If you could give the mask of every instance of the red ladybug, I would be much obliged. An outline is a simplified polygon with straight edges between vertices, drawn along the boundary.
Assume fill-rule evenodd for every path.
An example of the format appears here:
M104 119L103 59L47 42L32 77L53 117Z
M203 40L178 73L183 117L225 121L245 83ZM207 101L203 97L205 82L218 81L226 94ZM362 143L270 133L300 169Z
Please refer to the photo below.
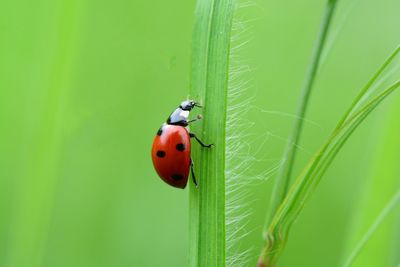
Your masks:
M193 169L193 163L190 156L191 148L190 138L195 138L202 147L210 148L213 144L206 145L192 133L189 132L186 127L192 122L198 119L188 120L190 111L195 107L201 107L199 104L191 100L188 100L181 103L179 107L169 116L166 123L164 123L158 131L153 143L152 150L152 159L154 167L160 177L167 183L172 186L184 189L186 186L189 174L189 169L191 170L192 178L195 185L197 185Z

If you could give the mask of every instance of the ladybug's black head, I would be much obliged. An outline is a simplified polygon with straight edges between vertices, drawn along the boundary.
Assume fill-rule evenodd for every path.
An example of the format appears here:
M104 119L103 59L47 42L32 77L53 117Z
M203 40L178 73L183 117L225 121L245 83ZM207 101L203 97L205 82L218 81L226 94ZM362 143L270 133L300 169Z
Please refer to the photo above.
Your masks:
M201 107L198 103L192 100L187 100L182 102L178 108L169 116L167 120L167 124L176 125L182 126L185 127L189 124L188 118L189 116L189 112L195 107Z
M185 111L191 111L195 106L197 107L201 107L198 103L192 100L185 100L187 101L183 101L180 105L179 108L180 108Z

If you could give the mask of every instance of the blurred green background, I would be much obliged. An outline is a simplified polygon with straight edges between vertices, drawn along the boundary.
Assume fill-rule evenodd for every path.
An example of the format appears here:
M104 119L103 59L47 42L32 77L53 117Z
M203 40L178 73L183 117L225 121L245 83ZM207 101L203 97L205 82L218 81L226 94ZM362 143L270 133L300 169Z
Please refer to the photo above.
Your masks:
M169 114L188 95L191 41L194 1L90 1L62 0L16 1L2 0L0 7L0 266L17 267L187 266L188 248L188 192L169 187L158 178L151 164L150 149L155 132ZM396 92L354 135L334 163L291 232L289 242L281 261L281 266L338 266L367 227L400 185L399 176L400 95ZM298 95L324 7L324 1L269 1L253 0L236 15L236 20L245 22L246 32L240 39L251 42L237 53L253 70L245 79L252 79L254 83L243 96L255 99L246 117L255 124L249 130L256 141L251 144L258 149L258 139L262 144L252 170L256 174L272 168L279 161L295 110ZM358 91L400 41L400 2L396 0L373 1L341 0L338 7L305 123L305 130L300 146L298 170L321 144ZM398 212L386 221L361 255L355 266L394 266L399 263L400 237ZM240 245L241 250L249 249L250 266L254 266L261 244L261 231L274 175L249 185L252 215L246 227L248 234Z

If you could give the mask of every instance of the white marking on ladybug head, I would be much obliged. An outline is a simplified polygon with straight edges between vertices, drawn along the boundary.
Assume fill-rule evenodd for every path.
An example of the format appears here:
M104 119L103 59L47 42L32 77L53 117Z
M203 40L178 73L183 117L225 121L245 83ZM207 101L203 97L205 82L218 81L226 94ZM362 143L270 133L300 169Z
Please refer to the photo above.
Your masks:
M189 111L182 110L179 115L182 117L185 117L183 118L188 119L189 115Z

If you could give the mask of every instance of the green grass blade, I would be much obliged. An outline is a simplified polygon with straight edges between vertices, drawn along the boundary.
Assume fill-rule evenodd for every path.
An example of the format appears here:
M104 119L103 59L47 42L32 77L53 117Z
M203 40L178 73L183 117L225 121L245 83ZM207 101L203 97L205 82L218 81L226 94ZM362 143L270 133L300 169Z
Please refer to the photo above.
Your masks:
M388 117L381 124L382 131L377 138L379 141L376 145L376 152L372 154L373 158L373 163L369 170L372 174L365 177L367 182L361 185L360 192L363 192L358 203L356 204L352 222L343 255L347 257L353 253L355 248L373 222L383 210L392 197L400 187L400 182L398 178L399 168L398 160L400 144L399 136L400 130L400 123L398 119L398 115L400 111L398 97L384 113ZM399 217L393 214L389 216L384 221L372 238L368 239L368 243L363 245L362 251L358 255L355 261L352 262L351 266L364 266L368 265L375 266L396 266L400 258L398 254L399 249L398 234ZM341 262L345 262L346 258Z
M396 57L400 51L400 46L398 46L394 51L384 62L378 70L372 77L360 92L358 96L355 99L352 104L346 112L345 114L339 122L337 126L337 128L341 127L341 126L352 112L356 109L357 105L359 105L362 101L366 94L371 88L372 86L382 74L383 72Z
M315 178L313 182L313 186L309 193L312 193L312 191L317 185L333 161L335 157L348 139L355 130L362 122L379 104L382 101L391 93L397 88L400 87L400 82L397 82L392 86L368 104L356 115L351 117L347 122L343 124L343 128L335 131L335 132L332 136L332 142L328 142L333 144L332 146L323 151L327 155L323 155L318 167L315 172ZM340 133L343 129L344 133ZM337 139L335 142L335 137Z
M273 216L285 197L287 193L293 168L295 161L297 149L297 145L300 139L302 129L304 121L303 119L305 115L311 93L319 65L321 56L334 12L337 2L336 0L334 1L328 1L325 9L325 13L321 23L321 28L317 38L310 62L308 71L302 88L297 111L292 130L290 134L286 148L283 156L284 160L279 170L274 186L271 198L270 208L267 215L267 219L265 225L265 229L267 228Z
M215 146L209 152L194 146L193 155L199 186L190 188L190 233L189 266L225 266L225 143L228 78L229 70L230 38L233 13L233 0L198 0L195 15L195 23L193 35L192 68L191 74L192 80L190 95L204 105L203 112L204 119L202 124L194 125L193 130L207 143L214 143Z
M389 202L382 211L359 242L358 243L348 258L345 262L343 266L347 267L351 266L354 261L357 257L366 244L370 239L388 215L392 212L395 207L400 204L400 189Z
M334 158L350 136L354 131L377 106L391 93L400 86L400 82L397 82L367 104L358 112L347 121L343 125L340 129L334 131L331 136L319 152L314 157L306 167L301 175L297 179L273 219L266 235L266 245L263 250L259 262L259 266L275 266L276 263L284 247L290 228L304 206L306 201L317 185L325 172Z
M371 98L368 103L356 110L352 109L352 115L346 112L336 128L323 146L312 159L295 182L281 206L280 206L271 223L266 234L266 243L259 260L259 266L275 266L280 254L283 249L291 226L301 211L304 206L306 201L315 188L337 154L354 131L382 101L400 86L400 82L398 81L388 88L376 96ZM356 107L361 104L355 101L352 106ZM393 54L397 55L397 49Z

